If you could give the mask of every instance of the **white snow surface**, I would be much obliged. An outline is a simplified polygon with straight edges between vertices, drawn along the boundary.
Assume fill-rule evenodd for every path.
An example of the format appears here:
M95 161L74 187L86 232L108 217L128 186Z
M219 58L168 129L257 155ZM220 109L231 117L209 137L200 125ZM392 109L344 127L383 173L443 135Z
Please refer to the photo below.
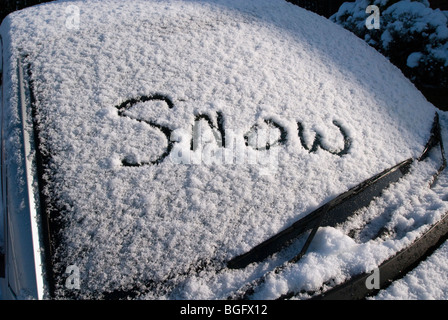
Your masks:
M163 281L170 289L143 291L141 299L223 299L246 283L267 272L290 257L304 240L300 238L291 249L245 269L216 271L230 259L245 252L351 187L405 159L418 157L427 141L436 110L395 67L361 40L332 22L291 4L278 0L238 1L234 0L180 1L87 1L55 1L11 14L2 24L1 32L9 54L5 62L9 78L4 84L11 105L16 106L16 58L20 52L31 65L43 150L51 153L51 165L46 177L52 181L46 192L61 210L62 241L55 258L58 281L57 295L62 298L71 294L64 285L66 267L73 264L80 269L81 289L75 293L82 298L100 297L100 292L123 290ZM440 164L440 154L435 151L427 161L413 165L411 174L385 192L384 196L339 228L321 228L307 254L299 263L287 267L281 273L269 275L266 282L255 293L255 298L270 299L293 290L316 290L325 282L339 283L357 273L369 271L414 240L448 211L447 174L443 174L435 188L428 189L428 181ZM195 115L206 114L216 124L220 113L224 119L225 145L217 143L218 129L212 130L203 119L198 150L190 150ZM167 147L165 134L147 122L157 123L172 130L173 151L161 163L131 167L123 165L122 160L145 163L156 159ZM117 108L125 101L155 94L165 95L174 103L172 108L161 99L137 103L121 116ZM18 147L13 135L18 122L13 109L9 115L10 151ZM66 25L70 5L79 9L79 26ZM448 141L448 114L439 110L444 139ZM337 155L344 147L343 131L351 139L347 154ZM318 133L322 138L322 146L315 152L309 151ZM384 224L392 231L385 236L371 240ZM280 142L280 129L264 120L272 120L287 132L285 143ZM201 272L191 272L204 261L210 263ZM298 133L298 121L304 126L303 143ZM360 230L354 238L347 235L351 229ZM378 296L386 299L397 291L391 291ZM272 144L269 150L262 149L267 140ZM435 299L440 293L427 293Z

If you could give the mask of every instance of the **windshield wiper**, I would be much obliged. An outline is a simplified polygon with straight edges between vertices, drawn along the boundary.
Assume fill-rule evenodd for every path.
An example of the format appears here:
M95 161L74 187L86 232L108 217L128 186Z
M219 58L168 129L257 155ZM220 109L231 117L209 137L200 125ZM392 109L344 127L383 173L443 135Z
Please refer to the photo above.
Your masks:
M305 254L317 231L322 226L334 226L345 221L358 210L366 206L376 197L380 196L382 191L393 182L396 182L410 171L410 167L414 160L410 158L368 179L333 199L296 222L289 227L256 246L246 253L236 257L227 262L227 267L234 269L243 268L254 262L260 262L283 249L289 245L297 238L306 232L311 231L301 251L293 258L288 262L297 262ZM416 161L422 161L428 157L430 151L439 144L442 155L442 164L434 176L430 184L431 188L435 183L437 178L446 166L446 161L442 139L438 113L436 113L432 127L430 137L421 155Z

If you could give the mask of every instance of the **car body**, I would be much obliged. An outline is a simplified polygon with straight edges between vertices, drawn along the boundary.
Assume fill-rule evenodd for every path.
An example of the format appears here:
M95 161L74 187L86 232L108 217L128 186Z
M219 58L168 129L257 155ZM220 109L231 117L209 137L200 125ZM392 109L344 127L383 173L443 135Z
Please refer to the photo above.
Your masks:
M227 262L282 231L335 196L402 161L419 156L429 138L436 108L388 61L350 33L319 16L282 1L112 1L57 1L12 13L2 24L3 75L2 92L2 171L6 269L2 292L7 298L64 299L223 299L285 259L284 253L238 270L228 270ZM413 178L389 192L389 204L399 209L399 218L380 199L359 217L368 219L385 206L391 217L396 240L380 237L382 242L354 240L340 230L329 226L317 233L316 245L295 272L268 283L256 298L271 299L291 289L310 291L331 279L338 284L358 272L367 272L413 241L433 219L440 218L447 210L443 184L430 191L423 179L441 158L433 153L429 159L413 168ZM403 194L432 200L409 204ZM447 122L446 113L440 113L442 128ZM382 228L369 223L368 233Z
M27 298L42 298L43 291L42 282L42 271L40 259L41 255L39 247L37 222L35 218L38 213L34 198L35 195L31 184L33 176L30 170L32 164L24 157L30 153L33 145L25 131L22 131L22 144L24 148L18 152L23 162L6 164L5 137L2 130L2 211L4 215L4 230L3 234L5 238L5 261L4 278L7 279L2 287L2 296L8 299ZM26 182L26 187L20 189L17 184L10 182L19 178ZM23 116L27 110L23 109Z

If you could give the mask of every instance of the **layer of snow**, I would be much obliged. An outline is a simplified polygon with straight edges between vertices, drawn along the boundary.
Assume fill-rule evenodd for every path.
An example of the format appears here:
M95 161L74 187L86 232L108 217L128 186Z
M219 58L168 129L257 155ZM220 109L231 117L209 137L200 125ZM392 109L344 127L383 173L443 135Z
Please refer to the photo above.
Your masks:
M2 36L10 41L9 54L6 58L9 81L4 84L11 104L15 106L16 58L22 52L31 66L44 151L51 152L51 185L46 191L58 208L62 208L62 243L55 256L58 298L74 294L82 298L96 297L103 291L124 290L162 281L170 290L153 290L141 298L194 299L224 298L249 281L267 272L293 254L288 250L262 263L239 270L220 270L224 263L285 228L333 197L377 173L421 152L428 137L436 110L395 67L361 40L330 21L281 0L241 1L232 0L186 1L87 1L56 1L12 14L2 25ZM441 160L435 152L428 161L414 165L412 174L341 229L323 228L319 231L308 255L299 263L271 277L256 293L256 298L269 299L292 290L312 290L329 280L340 282L356 273L369 271L396 251L406 246L447 211L445 175L434 190L427 189L427 181ZM166 137L159 129L149 126L150 121L172 130L173 151L159 165L123 166L122 161L147 163L156 159L167 146ZM195 115L206 115L216 124L220 113L224 119L226 145L222 146L216 140L220 130L211 130L204 119L196 132ZM172 108L161 99L138 103L121 115L117 107L127 100L156 94L164 95L174 103ZM65 287L65 267L77 265L81 278L81 289L74 292ZM379 228L375 222L385 222L392 232L389 238L369 240L367 235ZM9 114L10 152L18 147L14 134L17 118L12 109ZM367 221L373 221L357 237L351 238L346 233ZM440 113L444 137L448 142L448 119L446 113ZM69 5L79 9L79 24L65 24L74 12ZM351 140L347 154L334 154L344 148L343 131ZM272 120L288 134L284 143L280 142L281 131L264 120ZM197 150L189 150L194 132L201 138ZM316 152L309 152L318 133L323 139ZM209 266L199 273L190 271L206 261ZM304 126L303 142L298 133L298 121ZM268 141L273 145L268 151L261 148Z

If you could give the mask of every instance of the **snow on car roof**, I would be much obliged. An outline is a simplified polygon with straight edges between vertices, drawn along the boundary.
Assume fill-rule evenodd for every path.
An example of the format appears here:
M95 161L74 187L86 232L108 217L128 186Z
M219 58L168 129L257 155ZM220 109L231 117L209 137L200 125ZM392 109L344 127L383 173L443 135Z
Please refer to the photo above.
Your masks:
M9 40L9 56L6 64L15 71L18 55L28 65L36 104L42 150L49 160L45 173L47 195L59 213L52 217L60 227L54 260L58 297L71 296L65 285L64 269L71 265L79 267L81 282L80 298L141 287L145 298L222 298L254 275L257 269L220 273L204 268L208 276L185 276L202 265L220 266L230 259L245 252L307 214L326 201L375 174L405 159L419 155L427 140L436 110L394 66L355 36L321 17L283 1L113 1L102 1L64 1L41 5L12 14L2 24L2 36ZM382 247L358 244L336 229L325 228L317 236L314 252L331 258L310 256L292 277L296 286L306 280L308 288L326 277L346 277L346 272L369 267L410 239L390 243ZM430 203L434 215L447 211L447 205L432 191L426 191L422 207ZM288 285L288 277L284 276L258 296L268 298ZM151 290L153 283L167 283L172 290ZM10 93L9 98L14 106L14 82L5 83ZM390 197L400 203L400 192L395 190ZM409 183L405 192L418 192ZM441 121L447 122L447 115L442 112ZM309 273L313 258L316 268ZM419 178L431 169L425 167ZM385 203L370 210L387 207Z

